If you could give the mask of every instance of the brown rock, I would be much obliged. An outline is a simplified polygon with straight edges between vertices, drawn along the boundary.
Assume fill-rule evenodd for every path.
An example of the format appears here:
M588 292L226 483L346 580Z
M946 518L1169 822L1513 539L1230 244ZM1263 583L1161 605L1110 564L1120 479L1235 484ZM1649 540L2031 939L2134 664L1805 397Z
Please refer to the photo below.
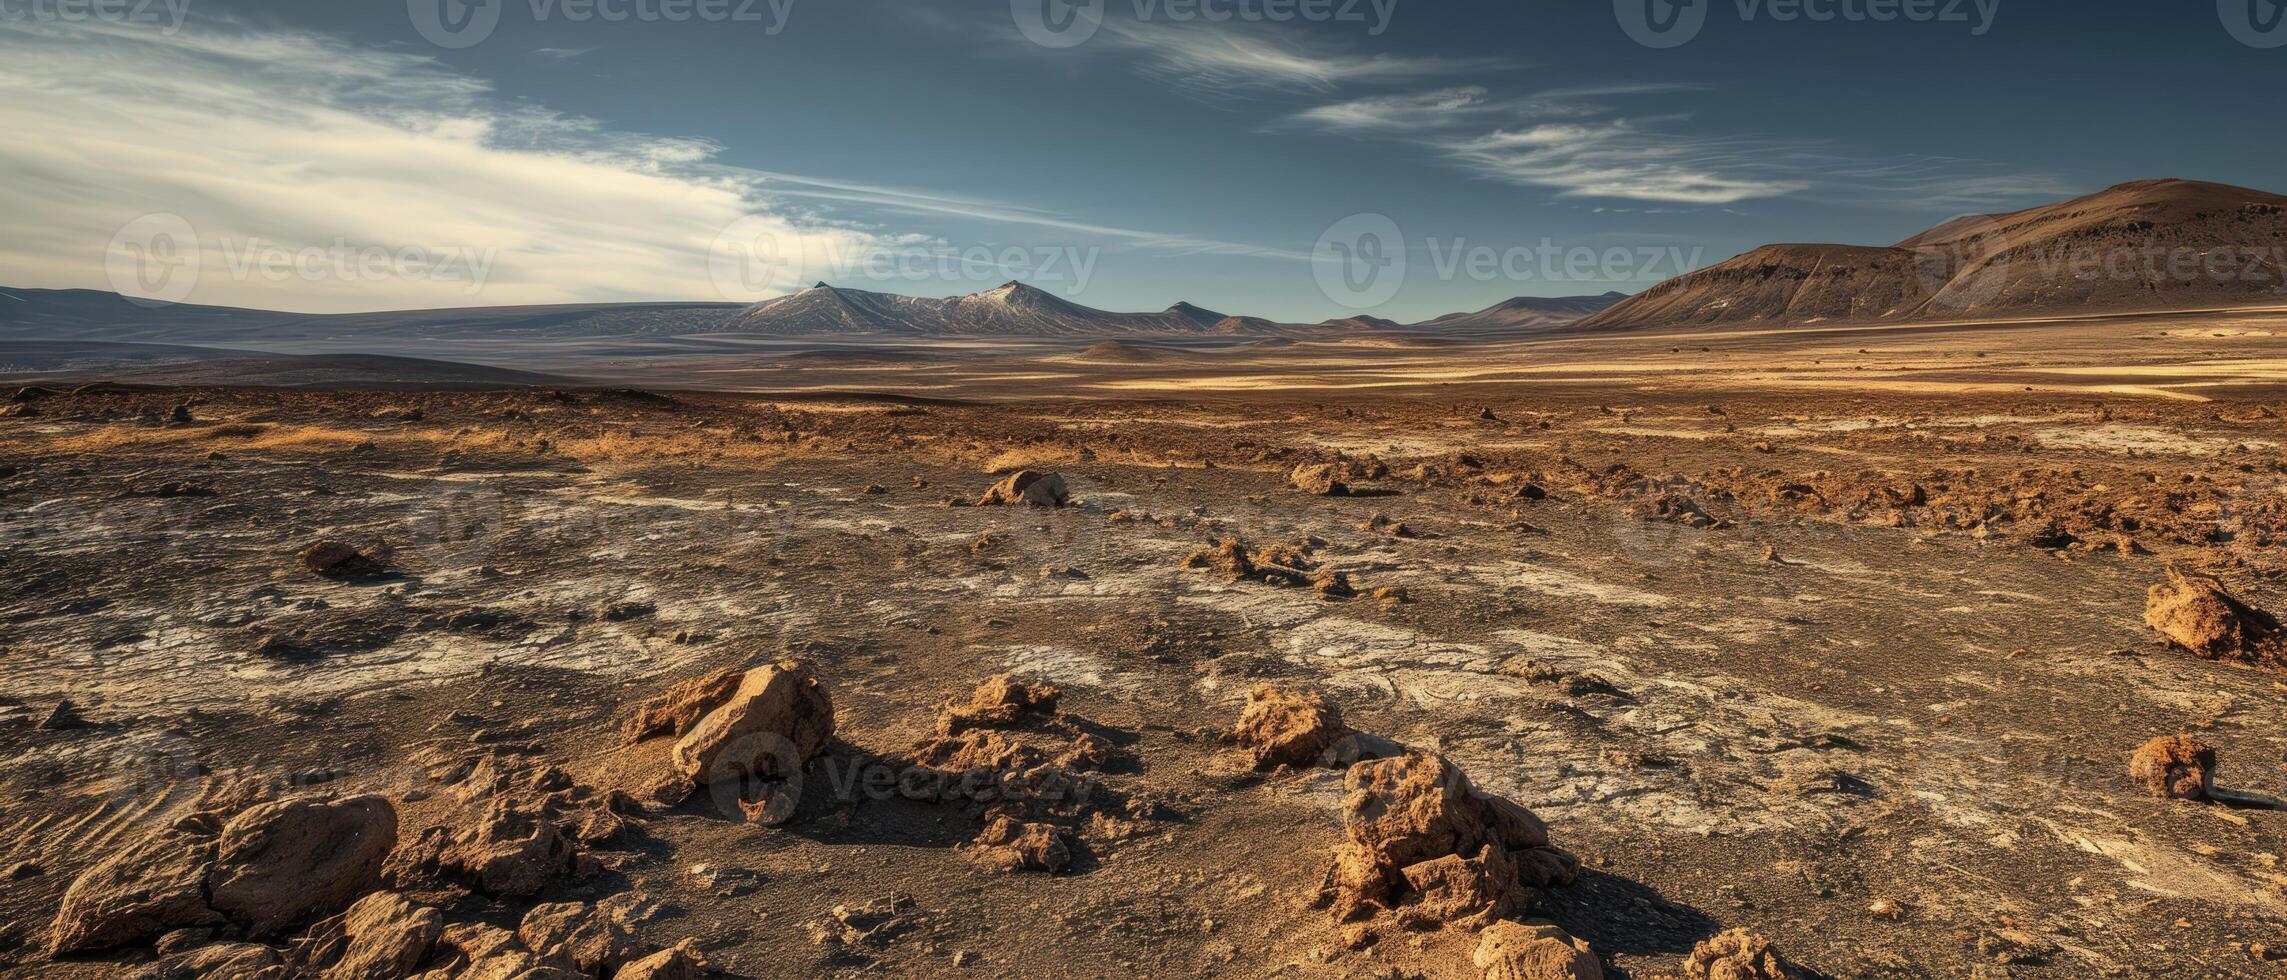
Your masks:
M352 904L345 912L312 928L306 941L295 951L299 972L323 980L402 980L412 975L416 967L428 960L445 927L438 910L419 905L391 892L374 892Z
M350 578L374 575L384 570L382 561L368 556L349 544L333 540L322 540L303 548L298 554L298 560L307 571L320 576L335 578Z
M206 881L214 850L212 841L170 827L114 853L77 879L67 890L49 934L48 951L56 955L113 946L143 940L178 928L217 924L223 921L206 902Z
M275 951L266 946L253 943L232 942L208 945L167 958L147 975L195 977L199 980L288 980L290 974Z
M1338 707L1319 693L1292 690L1267 684L1254 687L1231 737L1253 754L1258 769L1284 765L1298 768L1320 764L1329 749L1350 730L1343 723Z
M504 795L493 798L480 817L464 824L431 828L392 856L385 870L389 879L402 885L440 878L467 879L485 894L525 898L538 893L551 877L576 870L579 848L561 826L537 807Z
M2276 667L2287 666L2287 642L2278 619L2239 600L2213 578L2187 575L2172 566L2168 570L2170 582L2150 588L2144 620L2172 644L2204 659L2226 660Z
M732 696L720 707L702 717L673 748L671 758L675 773L701 786L751 777L784 778L824 748L834 731L834 709L824 688L801 664L786 662L748 673Z
M1072 856L1060 830L1053 825L1021 821L1007 816L995 816L969 847L969 856L982 865L1002 872L1033 871L1058 873L1070 868Z
M1247 549L1243 543L1235 539L1226 539L1211 547L1195 551L1184 560L1184 568L1216 572L1229 581L1235 582L1255 576L1256 571Z
M1744 929L1733 929L1697 944L1684 962L1684 974L1687 980L1789 980L1797 974L1767 940Z
M694 940L686 939L675 947L651 955L622 967L615 976L615 980L699 980L707 973L707 965Z
M610 976L612 970L640 956L643 950L626 920L612 911L578 902L538 905L528 912L517 930L518 939L545 964L589 976Z
M1013 474L994 486L976 502L978 506L1027 506L1064 507L1069 501L1069 490L1061 474L1042 474L1028 469Z
M2211 798L2213 773L2216 767L2216 755L2211 747L2195 736L2158 736L2132 754L2129 768L2130 776L2141 783L2155 796L2168 799L2201 800Z
M1009 675L1001 675L988 680L975 689L967 700L950 702L942 709L937 723L940 735L954 735L971 728L1004 727L1013 724L1026 713L1053 714L1061 691L1051 685L1030 683Z
M304 798L261 804L238 814L225 826L217 843L215 864L206 879L210 905L217 911L245 925L250 935L261 936L340 909L377 884L383 864L397 844L397 815L387 799L371 795L339 800Z
M1602 980L1603 975L1600 962L1586 944L1553 925L1530 925L1505 921L1494 923L1479 933L1479 941L1473 954L1473 963L1483 971L1484 980Z
M1321 496L1343 496L1348 494L1349 488L1342 478L1342 470L1334 464L1299 464L1290 471L1288 481L1293 488L1309 494Z
M1451 854L1404 868L1405 893L1401 915L1405 921L1432 926L1450 924L1478 927L1503 919L1520 909L1530 899L1509 851L1490 843L1473 855Z
M1345 776L1344 822L1352 839L1379 852L1399 867L1454 854L1472 854L1489 842L1512 850L1547 846L1547 828L1536 816L1515 802L1478 793L1463 773L1443 757L1420 752L1404 756L1364 762L1352 767Z
M1529 897L1521 889L1569 883L1578 876L1578 860L1549 846L1546 828L1532 813L1514 802L1478 793L1451 763L1433 754L1415 753L1361 762L1348 770L1343 808L1347 842L1337 848L1319 896L1344 922L1397 909L1409 925L1437 922L1485 923L1513 912Z
M725 669L703 677L685 681L643 703L623 726L626 741L631 744L659 736L680 736L688 732L703 716L721 706L737 691L745 676L743 670Z

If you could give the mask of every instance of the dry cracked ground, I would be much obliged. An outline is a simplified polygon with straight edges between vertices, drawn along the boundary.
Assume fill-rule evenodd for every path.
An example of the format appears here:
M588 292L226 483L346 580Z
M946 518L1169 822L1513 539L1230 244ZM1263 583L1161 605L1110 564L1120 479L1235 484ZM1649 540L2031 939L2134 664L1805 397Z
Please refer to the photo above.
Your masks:
M2149 588L2210 575L2254 608L2281 608L2282 403L1991 391L1662 389L1586 383L1309 396L909 401L599 390L335 392L101 385L20 392L0 426L0 972L25 977L1084 976L2275 976L2287 970L2287 726L2274 622L2243 606L2241 646L2197 656L2146 624ZM2169 800L2129 773L2132 752L2172 734L2212 746L2210 781L2186 752ZM1715 961L1708 941L1737 928L1776 951Z

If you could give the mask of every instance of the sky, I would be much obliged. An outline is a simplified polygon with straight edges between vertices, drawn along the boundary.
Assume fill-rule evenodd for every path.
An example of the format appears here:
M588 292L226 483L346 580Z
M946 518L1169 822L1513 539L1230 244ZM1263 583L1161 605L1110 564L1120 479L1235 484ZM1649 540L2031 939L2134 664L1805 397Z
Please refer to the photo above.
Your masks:
M2273 0L2156 4L2134 0L1546 0L1500 3L1406 0L376 0L0 0L0 274L7 287L108 289L170 301L318 312L547 303L683 300L754 302L814 283L941 297L1021 281L1105 310L1157 310L1178 302L1298 323L1361 313L1409 322L1512 298L1627 292L1770 242L1891 243L1957 215L2023 208L2146 177L2185 177L2287 191L2286 141L2267 95L2287 70L2287 29Z

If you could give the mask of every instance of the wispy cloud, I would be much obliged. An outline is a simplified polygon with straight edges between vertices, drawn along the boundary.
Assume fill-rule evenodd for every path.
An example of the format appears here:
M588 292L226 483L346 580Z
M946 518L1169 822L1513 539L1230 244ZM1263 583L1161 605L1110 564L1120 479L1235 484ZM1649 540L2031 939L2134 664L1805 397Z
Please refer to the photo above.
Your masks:
M1216 24L1108 21L1095 43L1113 46L1130 55L1137 71L1187 95L1216 102L1264 92L1327 93L1349 83L1400 83L1473 71L1492 71L1506 66L1499 60L1364 54L1349 49L1308 40L1305 36L1235 28Z
M532 53L545 59L560 61L566 61L578 58L594 52L599 49L594 47L567 48L544 47L533 49Z
M2054 177L1996 175L1989 163L1928 158L1882 164L1830 152L1816 143L1738 135L1710 136L1691 133L1689 114L1672 110L1673 96L1698 90L1696 86L1655 83L1625 83L1548 90L1523 96L1497 96L1481 85L1358 98L1314 107L1288 116L1273 128L1307 128L1332 134L1393 140L1416 145L1477 176L1519 185L1554 189L1560 198L1594 198L1693 206L1714 206L1789 195L1813 195L1863 205L1909 202L1915 206L1984 206L2059 189ZM1662 97L1661 112L1634 114L1622 108L1630 98Z
M955 196L827 182L730 166L711 142L633 133L496 97L488 85L419 54L354 46L328 35L208 20L174 33L104 22L0 24L0 131L39 137L0 140L0 270L16 285L102 287L118 230L147 213L179 214L196 231L201 274L190 302L314 311L651 299L758 299L720 294L710 266L728 231L749 242L765 236L799 264L930 241L897 215L926 214L1062 230L1073 243L1287 258L1277 250L1089 223L1077 218ZM463 280L330 275L281 277L248 271L242 257L253 244L290 250L346 248L392 253L411 248L491 255L480 293Z

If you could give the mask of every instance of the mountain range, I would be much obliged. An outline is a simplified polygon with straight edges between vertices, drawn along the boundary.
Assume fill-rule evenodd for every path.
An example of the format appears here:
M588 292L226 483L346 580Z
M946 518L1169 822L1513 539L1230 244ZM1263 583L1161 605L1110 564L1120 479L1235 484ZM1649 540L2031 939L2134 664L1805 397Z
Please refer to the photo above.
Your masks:
M2228 185L2170 179L2130 182L2079 198L2005 214L1965 216L1886 247L1787 243L1758 248L1719 264L1668 280L1571 325L1571 329L1768 327L2006 319L2287 305L2287 197Z
M1632 329L1707 329L1938 322L2287 305L2287 197L2219 184L2170 179L2132 182L2079 198L2005 214L1964 216L1889 246L1786 244L1765 246L1628 296L1520 297L1480 310L1407 325L1364 314L1308 325L1229 315L1182 302L1151 314L1100 311L1016 282L960 297L926 298L826 285L748 306L714 303L633 303L479 308L320 315L184 305L149 308L107 291L0 288L0 339L212 344L352 340L676 337L699 334L751 334L788 337L1159 337L1208 336L1317 337L1406 330L1480 337Z

